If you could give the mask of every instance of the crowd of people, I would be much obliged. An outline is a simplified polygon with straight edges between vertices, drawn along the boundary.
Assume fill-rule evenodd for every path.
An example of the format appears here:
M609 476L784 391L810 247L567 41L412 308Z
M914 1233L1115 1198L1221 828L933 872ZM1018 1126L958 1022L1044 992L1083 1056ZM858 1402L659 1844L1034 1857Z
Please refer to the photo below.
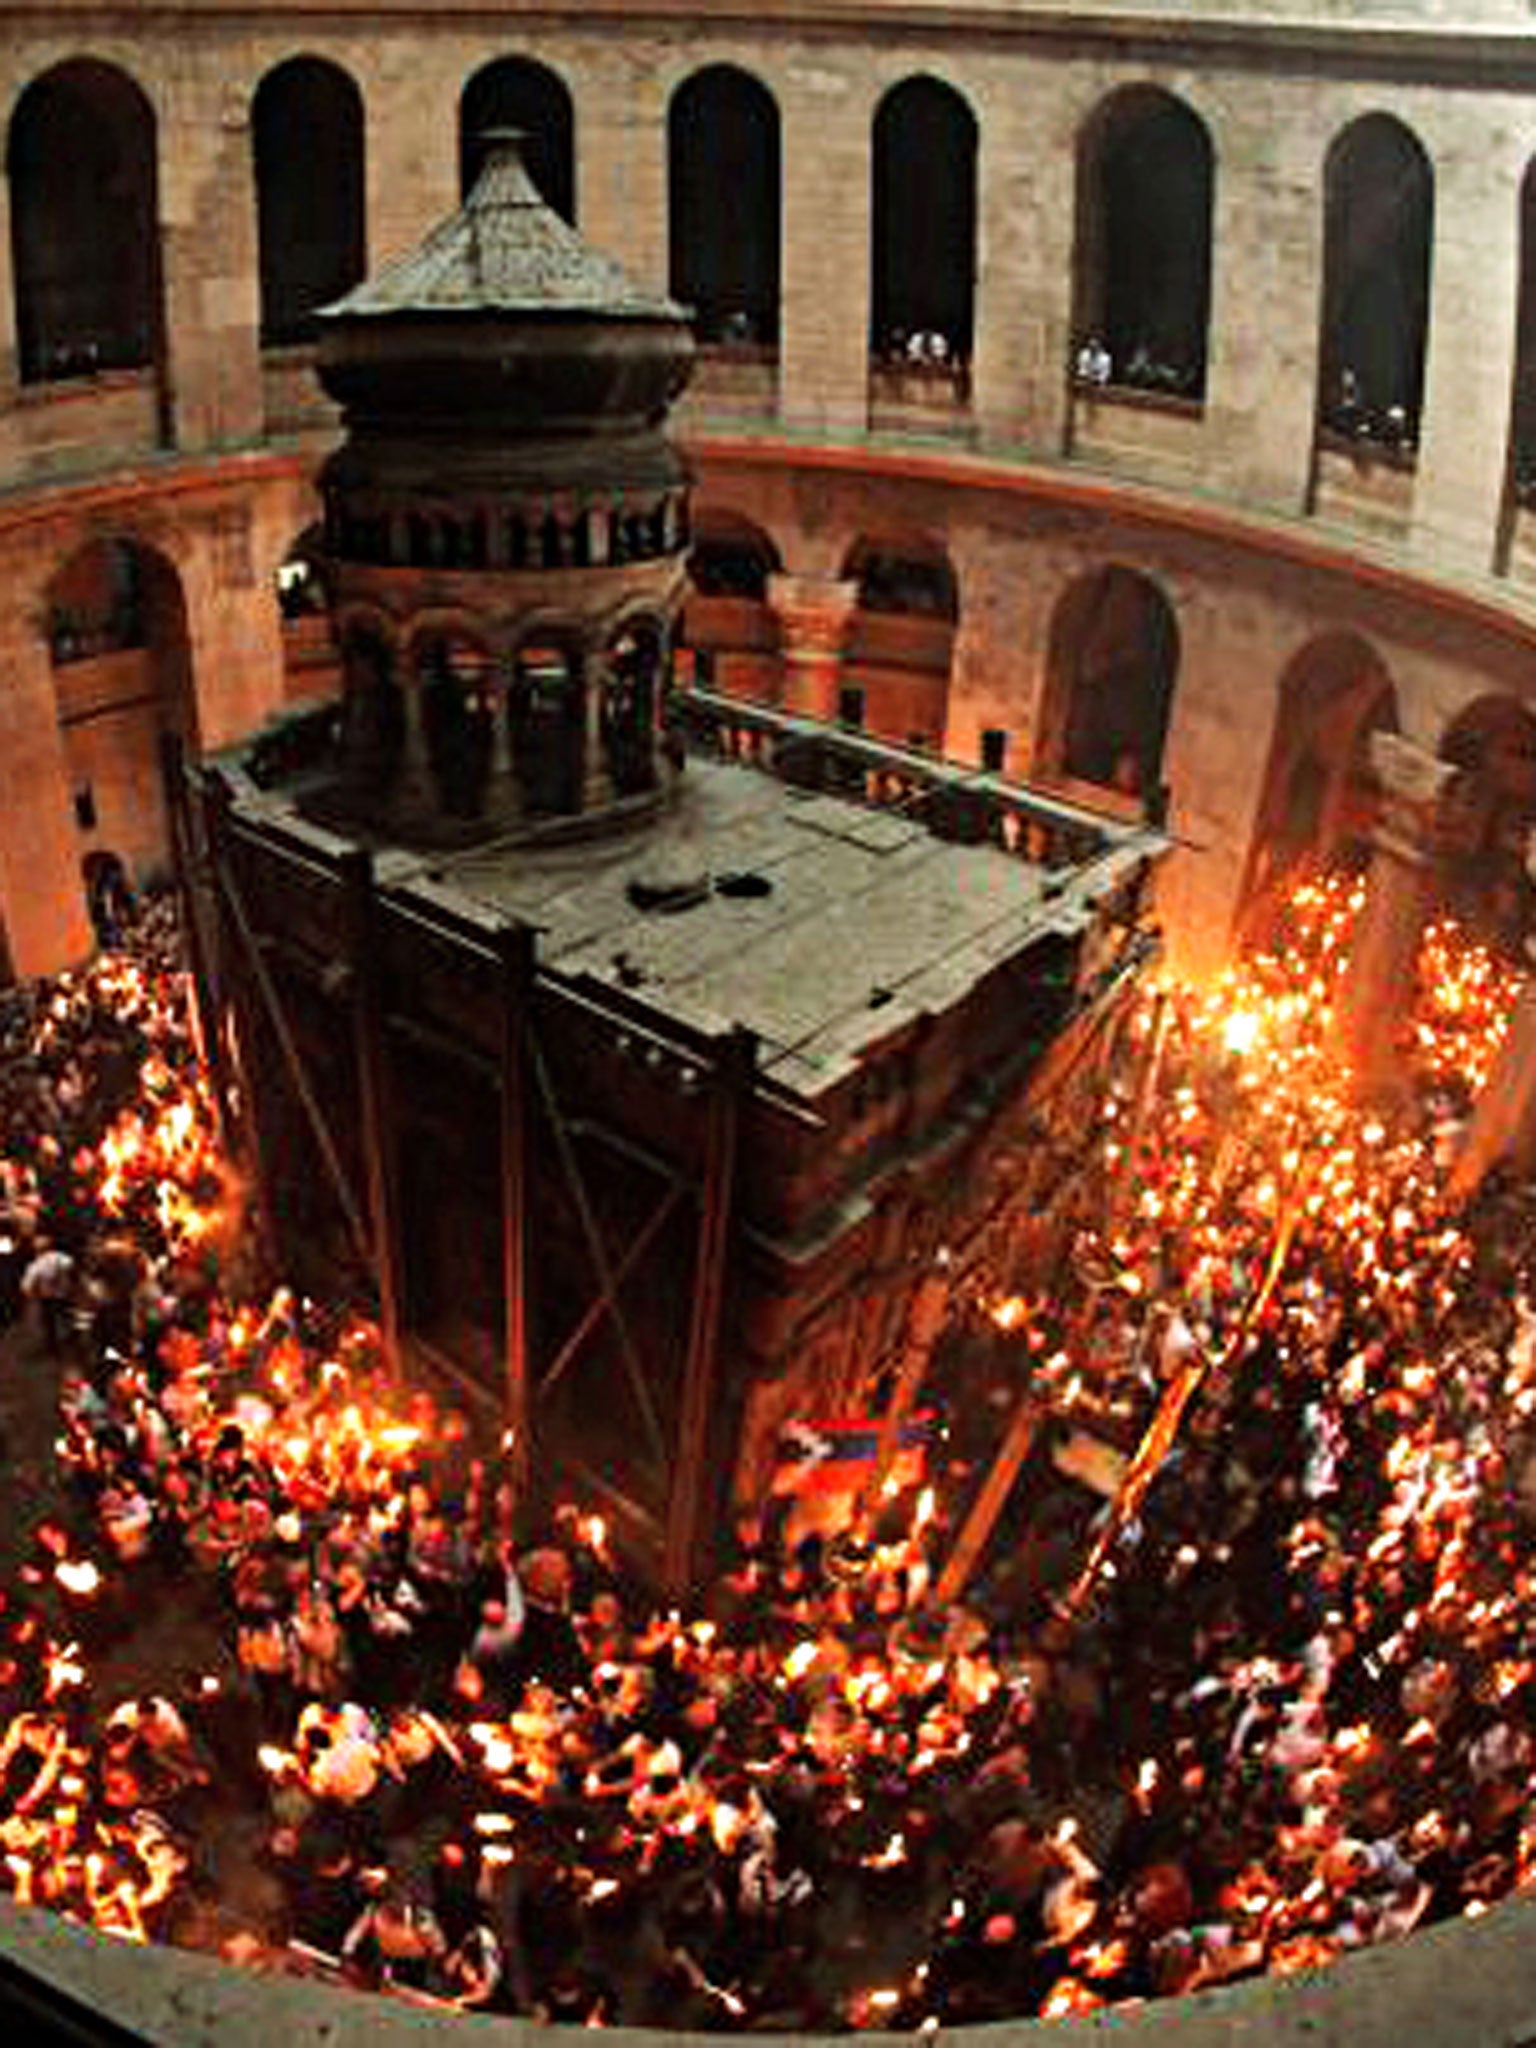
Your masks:
M1354 908L1342 890L1302 888L1277 945L1209 995L1150 990L1109 1059L1101 1124L1080 1138L1072 1233L1057 1263L961 1303L924 1396L938 1413L932 1469L833 1542L773 1504L740 1519L718 1579L690 1614L656 1607L596 1513L576 1502L529 1529L496 1444L383 1370L372 1331L350 1311L253 1285L238 1185L222 1158L189 1036L170 913L152 904L124 950L0 1005L4 1314L25 1318L8 1355L58 1379L61 1500L20 1545L0 1624L0 1883L120 1934L214 1944L248 1962L325 1973L435 2004L586 2022L728 2029L910 2028L1083 2010L1321 1962L1527 1887L1536 1868L1536 1607L1529 1550L1536 1505L1536 1211L1519 1185L1495 1184L1462 1216L1444 1207L1445 1169L1513 996L1509 973L1446 934L1431 938L1405 1026L1402 1096L1383 1110L1354 1106L1338 1078L1328 1019ZM1035 1415L1035 1447L983 1569L956 1603L932 1597L958 1525L1019 1402ZM177 1601L187 1625L153 1671L133 1661L146 1614ZM1137 1442L1178 1414L1133 1501L1122 1488ZM251 1830L251 1883L228 1845Z

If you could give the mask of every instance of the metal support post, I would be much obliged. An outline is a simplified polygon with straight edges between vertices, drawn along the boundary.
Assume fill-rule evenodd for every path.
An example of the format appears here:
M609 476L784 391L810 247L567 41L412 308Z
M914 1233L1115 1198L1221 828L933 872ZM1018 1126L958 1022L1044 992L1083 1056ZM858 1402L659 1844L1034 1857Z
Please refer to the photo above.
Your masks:
M513 1486L521 1498L530 1468L532 1412L529 1363L528 1130L529 1028L536 972L536 935L533 928L522 924L505 927L498 935L502 1032L500 1068L500 1158L507 1454Z
M736 1168L742 1112L750 1096L756 1060L756 1037L738 1026L719 1042L712 1074L698 1241L676 1460L668 1507L663 1581L671 1598L682 1598L690 1588L697 1567L711 1406L716 1390L726 1277L734 1221Z
M367 848L351 848L342 856L341 868L346 897L353 1036L371 1244L383 1356L389 1372L399 1374L402 1363L403 1310L402 1259L395 1138L390 1111L388 1054L384 1039L384 1010L373 856Z

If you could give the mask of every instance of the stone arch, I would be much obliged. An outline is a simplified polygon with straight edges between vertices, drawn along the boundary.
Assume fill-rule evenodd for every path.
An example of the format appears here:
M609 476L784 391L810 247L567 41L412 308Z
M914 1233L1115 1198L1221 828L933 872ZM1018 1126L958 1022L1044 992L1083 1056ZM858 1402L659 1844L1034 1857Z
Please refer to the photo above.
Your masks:
M1328 151L1324 173L1324 280L1319 365L1319 414L1324 424L1351 436L1411 446L1416 442L1422 401L1428 329L1434 199L1434 171L1420 140L1398 118L1378 111L1358 118L1336 136Z
M19 371L23 382L53 381L111 370L156 367L164 350L155 115L142 89L124 70L93 58L76 58L57 65L27 86L11 115L7 151Z
M312 338L315 310L345 294L366 271L365 112L361 92L349 72L329 60L301 54L266 72L253 95L251 114L253 165L257 207L261 338L264 345L294 344Z
M1078 577L1058 598L1051 620L1046 683L1035 755L1042 771L1152 799L1160 786L1163 755L1179 662L1179 635L1173 608L1161 588L1141 571L1113 563Z
M502 711L499 665L491 639L479 622L455 612L416 617L407 636L406 653L413 688L419 693L424 747L440 811L449 818L471 820L482 816L495 750L497 724Z
M915 74L886 91L876 110L872 133L870 351L876 357L905 353L915 336L940 337L950 362L967 363L973 344L976 249L978 124L968 100L953 86L928 74Z
M782 571L783 564L779 549L766 530L745 515L720 507L695 512L693 539L688 565L693 587L701 597L741 599L766 603L769 577Z
M1350 632L1335 632L1310 639L1292 658L1283 673L1243 892L1243 928L1250 938L1265 929L1284 891L1307 873L1360 864L1365 855L1381 795L1369 752L1372 733L1398 729L1396 688L1384 661L1370 643Z
M162 769L162 742L170 736L195 753L199 735L186 604L180 573L167 555L136 538L111 534L86 542L59 565L47 587L45 616L57 714L82 854L106 850L116 855L135 882L155 878L167 869L173 853Z
M626 607L609 627L604 640L602 660L602 701L599 717L599 732L604 764L616 797L636 796L656 787L656 734L667 673L669 634L666 619L644 605Z
M861 611L938 618L957 625L960 614L959 584L947 551L937 539L917 532L895 531L858 537L847 551L840 575L859 584L858 604Z
M843 559L842 579L857 586L857 603L848 624L840 690L839 715L847 724L866 727L881 738L937 749L946 730L951 659L960 612L959 584L947 552L939 540L917 531L891 530L858 536Z
M1096 341L1109 351L1111 382L1199 399L1204 397L1210 315L1215 154L1207 125L1185 101L1159 87L1139 83L1121 88L1099 103L1080 130L1077 157L1077 220L1074 274L1074 318L1079 344Z
M1474 698L1451 719L1441 739L1438 754L1459 770L1443 792L1439 817L1441 898L1445 907L1488 942L1518 951L1536 923L1536 894L1526 863L1532 826L1536 823L1536 714L1516 696L1498 691Z
M508 712L512 765L524 811L533 816L571 815L581 811L585 754L587 651L585 631L571 620L552 615L537 615L518 621L509 663Z
M778 669L778 624L770 603L771 578L783 572L782 555L768 532L745 515L721 506L695 512L692 550L688 558L689 584L679 629L685 660L699 684L744 697L770 701L776 692Z
M715 64L693 73L674 90L668 112L669 279L672 296L694 310L697 337L705 344L732 343L775 348L778 338L781 267L781 124L778 104L772 92L755 76L730 64Z
M572 225L576 219L574 108L571 93L562 78L548 66L531 57L503 57L483 65L466 81L459 104L459 153L461 193L467 195L479 173L487 151L485 132L499 128L517 128L524 133L523 157L535 185L548 204Z

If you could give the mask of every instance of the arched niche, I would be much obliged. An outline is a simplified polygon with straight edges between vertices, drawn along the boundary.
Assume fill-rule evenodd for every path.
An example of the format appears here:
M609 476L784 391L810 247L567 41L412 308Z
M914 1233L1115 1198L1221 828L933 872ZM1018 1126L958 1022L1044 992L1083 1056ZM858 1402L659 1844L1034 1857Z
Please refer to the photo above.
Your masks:
M19 371L23 382L52 381L154 365L160 355L163 326L155 117L146 96L126 72L96 59L75 59L55 67L27 87L17 103L8 134L7 151Z
M399 774L405 750L406 710L400 654L393 631L384 619L366 611L344 614L337 623L343 690L343 749L349 781L367 799L387 795Z
M669 275L671 295L694 312L697 337L703 343L776 348L778 338L781 260L781 150L779 109L773 94L754 76L731 65L712 65L688 77L673 93L668 112Z
M745 516L723 508L707 508L695 514L693 545L689 557L689 591L680 621L683 667L701 684L729 694L768 701L776 694L778 669L778 623L769 601L770 581L784 569L780 553L770 534Z
M1215 155L1205 123L1184 101L1161 89L1140 84L1115 92L1091 113L1079 137L1074 320L1080 347L1095 342L1108 352L1110 383L1196 399L1204 398L1210 313Z
M935 538L914 531L860 535L843 558L842 579L857 586L857 604L848 624L838 710L845 723L865 727L882 738L927 748L941 746L947 721L948 691L954 639L960 613L959 586L947 552Z
M667 632L662 622L645 614L623 620L609 637L603 652L600 733L604 762L615 796L637 796L653 788L657 781L656 750L657 725L666 672Z
M876 110L872 136L870 349L872 357L883 361L914 360L938 369L967 364L973 345L976 259L976 173L978 130L970 105L951 85L928 75L916 75L889 89Z
M1409 129L1391 115L1376 113L1358 118L1336 137L1327 154L1324 178L1324 280L1319 362L1319 416L1324 425L1339 434L1407 450L1416 445L1423 394L1428 325L1434 198L1433 170L1422 146Z
M1310 640L1289 662L1282 678L1244 888L1243 926L1248 936L1260 936L1288 889L1309 875L1358 866L1365 859L1381 796L1370 752L1372 733L1398 729L1396 691L1384 661L1370 644L1352 633L1331 633Z
M494 757L497 720L502 710L494 657L485 643L466 628L440 624L419 632L410 646L415 688L419 694L423 739L439 810L448 818L468 821L482 816Z
M558 628L531 627L514 651L508 690L508 711L512 767L523 809L530 816L574 815L582 808L585 720L585 666L579 646Z
M162 742L170 735L195 753L198 729L185 601L178 570L162 552L130 537L111 536L88 543L60 565L47 588L46 631L54 679L56 708L82 854L109 850L136 883L166 871L172 852L162 766Z
M486 133L502 127L523 132L523 158L531 178L546 202L568 222L575 223L574 109L569 89L555 72L533 58L509 57L494 60L475 72L462 91L459 112L459 152L461 195L469 194L487 155Z
M1173 610L1160 588L1142 572L1112 564L1078 578L1059 598L1051 622L1046 689L1035 758L1043 771L1152 800L1161 783L1162 761L1179 662L1179 636Z
M1440 812L1441 893L1444 906L1486 941L1518 953L1536 924L1536 893L1527 867L1532 827L1536 820L1536 715L1514 695L1493 692L1473 700L1447 725L1438 753L1459 771L1443 793Z
M261 80L252 101L251 128L258 229L261 341L266 345L294 344L312 338L315 310L347 293L363 276L366 268L364 110L361 94L348 72L328 61L301 55L278 65Z

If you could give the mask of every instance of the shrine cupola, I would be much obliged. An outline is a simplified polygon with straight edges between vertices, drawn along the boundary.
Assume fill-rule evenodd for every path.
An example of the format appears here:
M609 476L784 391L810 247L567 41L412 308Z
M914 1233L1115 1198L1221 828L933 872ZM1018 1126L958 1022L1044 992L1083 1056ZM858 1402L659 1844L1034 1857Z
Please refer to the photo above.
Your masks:
M689 540L686 473L665 432L668 409L690 376L694 345L684 309L636 285L613 260L593 250L538 194L514 133L500 132L465 204L412 252L321 313L317 367L322 384L343 410L344 441L323 467L326 577L344 677L344 804L408 840L451 843L634 809L661 789L661 719Z

